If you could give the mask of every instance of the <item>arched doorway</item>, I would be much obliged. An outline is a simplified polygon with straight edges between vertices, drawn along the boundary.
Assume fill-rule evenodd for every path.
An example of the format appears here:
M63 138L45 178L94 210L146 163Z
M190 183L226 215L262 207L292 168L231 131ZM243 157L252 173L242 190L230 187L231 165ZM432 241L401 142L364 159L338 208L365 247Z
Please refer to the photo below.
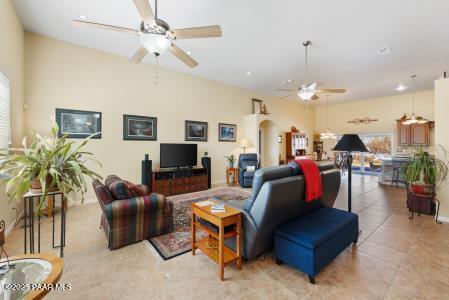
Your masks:
M270 120L264 120L259 123L259 143L258 148L259 150L261 167L275 166L279 164L279 151L278 130L275 123Z

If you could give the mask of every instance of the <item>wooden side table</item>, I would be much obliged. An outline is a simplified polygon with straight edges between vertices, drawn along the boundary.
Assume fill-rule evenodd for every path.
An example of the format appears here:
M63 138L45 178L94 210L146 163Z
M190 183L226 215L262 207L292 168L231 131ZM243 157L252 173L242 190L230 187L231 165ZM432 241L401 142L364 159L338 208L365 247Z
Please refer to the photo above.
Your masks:
M241 270L242 263L241 260L241 250L240 252L242 235L241 228L241 212L228 206L225 206L225 212L221 213L215 213L211 212L212 205L201 206L197 203L191 203L192 213L192 255L195 255L195 250L198 248L210 258L217 263L218 263L219 269L218 275L220 280L224 280L224 267L234 262L236 262L238 270ZM236 238L236 251L232 250L224 244L224 239L234 237ZM213 224L218 227L218 232L217 232L202 224L197 219L198 217ZM196 230L199 229L205 232L209 235L203 239L196 240ZM233 229L225 231L225 227L231 226L236 225ZM215 203L217 203L211 200L205 200Z
M238 168L232 167L227 167L226 170L226 181L228 186L231 186L238 185ZM233 174L233 180L231 180L231 174Z

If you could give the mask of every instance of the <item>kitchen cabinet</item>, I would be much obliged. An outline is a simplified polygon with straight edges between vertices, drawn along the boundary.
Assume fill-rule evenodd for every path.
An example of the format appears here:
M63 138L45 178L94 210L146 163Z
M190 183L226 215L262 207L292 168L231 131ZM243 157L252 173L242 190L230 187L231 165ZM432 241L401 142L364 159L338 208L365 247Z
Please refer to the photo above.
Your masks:
M430 131L433 126L434 122L430 122L422 124L417 123L415 124L407 125L403 124L401 120L397 120L397 138L398 146L419 146L423 145L426 146L430 144Z
M410 138L411 136L410 143L412 145L429 145L429 134L430 128L428 123L424 124L414 124L410 125Z
M401 146L406 146L410 145L410 126L408 125L406 125L399 121L398 123L397 121L397 129L398 145Z

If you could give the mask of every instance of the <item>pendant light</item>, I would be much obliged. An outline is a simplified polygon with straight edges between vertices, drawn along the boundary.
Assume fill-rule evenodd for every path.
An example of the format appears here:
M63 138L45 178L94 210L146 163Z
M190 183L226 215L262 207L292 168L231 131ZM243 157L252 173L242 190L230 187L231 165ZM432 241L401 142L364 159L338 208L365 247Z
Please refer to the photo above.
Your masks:
M329 130L328 125L328 101L329 95L326 95L326 128L325 132L320 133L320 139L335 139L336 137L336 135Z
M410 118L411 119L407 119L402 122L404 125L419 124L423 124L428 122L429 121L420 116L418 118L415 113L415 87L416 75L412 75L411 77L413 81L412 100L412 114Z

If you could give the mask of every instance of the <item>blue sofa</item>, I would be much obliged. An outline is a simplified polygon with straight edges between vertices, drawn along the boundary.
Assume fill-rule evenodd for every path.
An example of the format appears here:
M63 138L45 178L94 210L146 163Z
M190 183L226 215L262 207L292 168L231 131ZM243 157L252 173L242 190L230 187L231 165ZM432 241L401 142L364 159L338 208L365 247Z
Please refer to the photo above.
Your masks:
M357 243L359 230L357 214L329 207L322 206L306 214L291 220L279 226L275 232L275 247L276 261L278 264L285 263L294 267L306 273L309 277L309 281L313 284L315 283L315 277L318 273L347 247L352 243Z

